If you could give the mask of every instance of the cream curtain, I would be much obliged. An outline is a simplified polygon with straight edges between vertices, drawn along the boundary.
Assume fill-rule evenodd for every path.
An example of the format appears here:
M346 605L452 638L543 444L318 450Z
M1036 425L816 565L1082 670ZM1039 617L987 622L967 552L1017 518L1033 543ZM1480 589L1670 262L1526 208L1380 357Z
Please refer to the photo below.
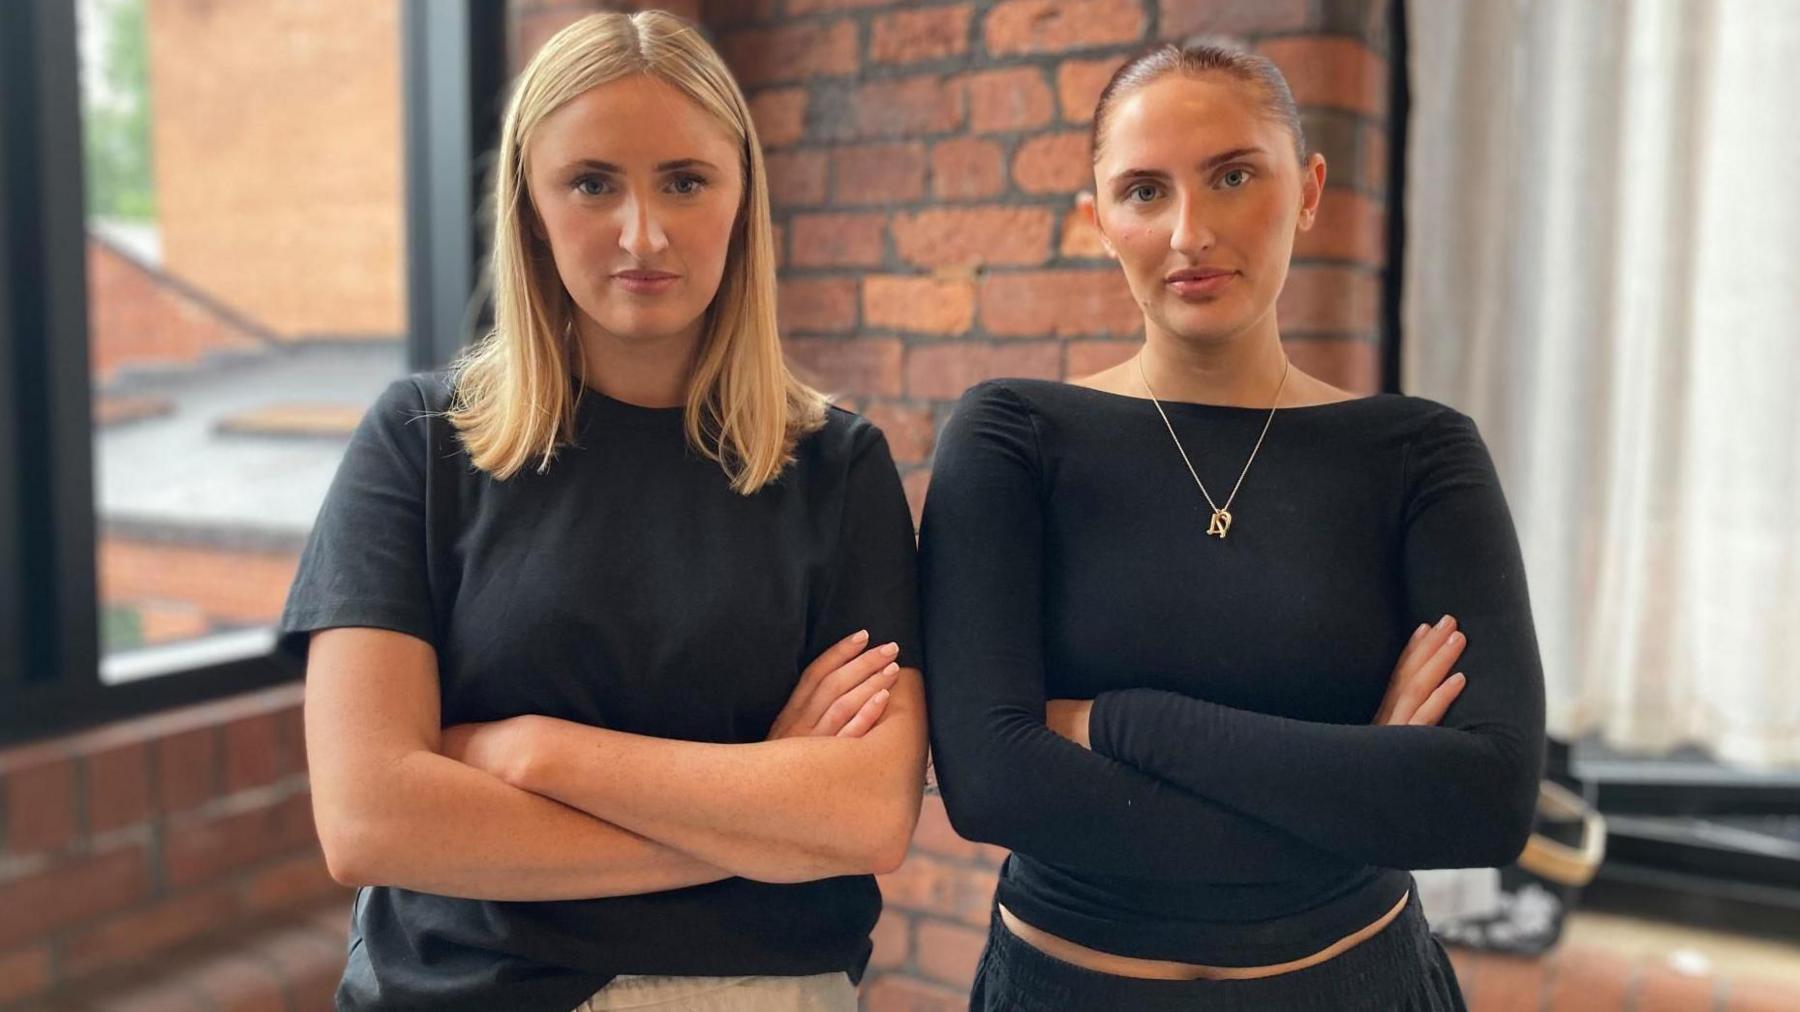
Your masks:
M1791 83L1800 63L1800 5L1789 0L1432 0L1408 5L1412 98L1407 169L1403 387L1471 413L1494 452L1524 547L1547 679L1549 732L1570 740L1595 733L1610 747L1651 755L1694 744L1721 762L1764 772L1800 768L1800 123Z

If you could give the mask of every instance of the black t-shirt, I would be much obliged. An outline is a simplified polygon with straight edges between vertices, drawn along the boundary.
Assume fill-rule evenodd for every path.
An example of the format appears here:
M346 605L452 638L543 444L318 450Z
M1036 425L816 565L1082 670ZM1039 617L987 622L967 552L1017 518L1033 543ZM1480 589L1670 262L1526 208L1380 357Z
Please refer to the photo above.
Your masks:
M952 822L964 836L1009 847L998 898L1025 921L1080 944L1120 954L1219 965L1268 965L1306 956L1376 920L1408 890L1411 869L1509 864L1528 835L1544 756L1544 687L1520 550L1489 452L1467 416L1425 398L1385 395L1278 411L1231 508L1235 519L1224 540L1206 534L1212 512L1150 400L1049 381L984 382L965 394L939 440L920 535L928 710L936 774ZM1469 680L1438 726L1370 726L1395 664L1414 627L1452 613L1469 640L1457 667ZM1266 409L1165 401L1170 420L1209 493L1223 505L1269 415ZM1044 725L1046 698L1093 699L1090 752Z
M636 407L579 384L578 445L563 448L545 475L530 465L503 483L475 470L447 418L449 376L439 371L395 380L370 408L352 437L304 550L279 626L281 649L304 659L308 631L335 626L372 626L405 632L436 646L443 725L541 714L648 736L723 743L763 741L804 667L834 642L862 627L919 663L915 555L911 517L884 436L859 415L832 407L825 427L801 440L792 466L749 498L732 491L720 466L686 446L681 409ZM616 974L801 975L841 970L860 981L881 901L873 876L859 875L776 885L739 877L646 895L539 902L472 901L378 885L358 889L340 1009L571 1009Z

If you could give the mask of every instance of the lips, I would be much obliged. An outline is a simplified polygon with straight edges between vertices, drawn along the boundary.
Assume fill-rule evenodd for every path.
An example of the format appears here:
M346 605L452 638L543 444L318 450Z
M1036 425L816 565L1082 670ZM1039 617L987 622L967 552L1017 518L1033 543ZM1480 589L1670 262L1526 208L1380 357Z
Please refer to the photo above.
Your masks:
M628 270L615 273L612 278L620 288L629 293L645 295L659 294L670 289L679 276L668 272L641 270Z
M1178 270L1166 276L1165 281L1172 283L1191 281L1201 281L1214 277L1236 273L1228 269L1213 267L1203 267Z
M1234 271L1210 267L1182 269L1166 276L1165 281L1168 288L1178 296L1184 298L1203 298L1215 295L1232 283L1238 274Z
M666 272L638 270L629 270L615 273L615 277L627 280L650 281L656 281L672 279L679 275Z

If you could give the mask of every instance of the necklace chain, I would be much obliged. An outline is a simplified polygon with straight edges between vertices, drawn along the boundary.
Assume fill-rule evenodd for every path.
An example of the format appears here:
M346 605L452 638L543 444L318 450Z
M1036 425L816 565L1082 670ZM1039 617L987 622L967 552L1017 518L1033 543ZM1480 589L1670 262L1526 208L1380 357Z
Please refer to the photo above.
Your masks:
M1213 510L1207 534L1224 538L1232 521L1229 510L1256 455L1260 448L1272 422L1291 367L1291 360L1284 355L1284 368L1281 381L1259 437L1223 507L1215 502L1205 487L1179 439L1168 416L1153 391L1143 366L1143 354L1135 356L1140 377L1149 396L1163 420L1191 476Z

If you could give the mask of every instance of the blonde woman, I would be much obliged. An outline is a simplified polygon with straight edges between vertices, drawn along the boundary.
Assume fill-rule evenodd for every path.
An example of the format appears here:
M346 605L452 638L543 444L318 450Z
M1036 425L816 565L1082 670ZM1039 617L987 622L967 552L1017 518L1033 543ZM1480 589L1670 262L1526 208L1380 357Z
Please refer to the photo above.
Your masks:
M1544 754L1544 691L1520 551L1490 456L1468 416L1429 400L1392 394L1357 397L1293 367L1281 343L1276 308L1298 233L1311 228L1324 196L1325 159L1308 149L1287 83L1266 58L1220 47L1168 45L1126 61L1100 95L1093 126L1095 193L1081 203L1144 313L1145 341L1132 360L1072 382L994 380L966 393L938 444L920 540L931 733L938 779L952 824L965 836L1009 847L971 996L976 1012L1085 1012L1089 1010L1461 1010L1465 1004L1445 948L1428 932L1410 870L1508 864L1529 835Z
M284 646L307 658L306 728L317 826L333 876L356 887L348 963L336 997L339 1009L853 1009L881 900L872 875L900 864L917 815L925 757L911 520L883 434L789 375L777 344L772 243L764 165L743 97L714 51L680 19L651 12L590 15L551 38L516 81L497 157L492 275L496 328L445 372L411 375L388 386L356 430L305 550L281 622Z

